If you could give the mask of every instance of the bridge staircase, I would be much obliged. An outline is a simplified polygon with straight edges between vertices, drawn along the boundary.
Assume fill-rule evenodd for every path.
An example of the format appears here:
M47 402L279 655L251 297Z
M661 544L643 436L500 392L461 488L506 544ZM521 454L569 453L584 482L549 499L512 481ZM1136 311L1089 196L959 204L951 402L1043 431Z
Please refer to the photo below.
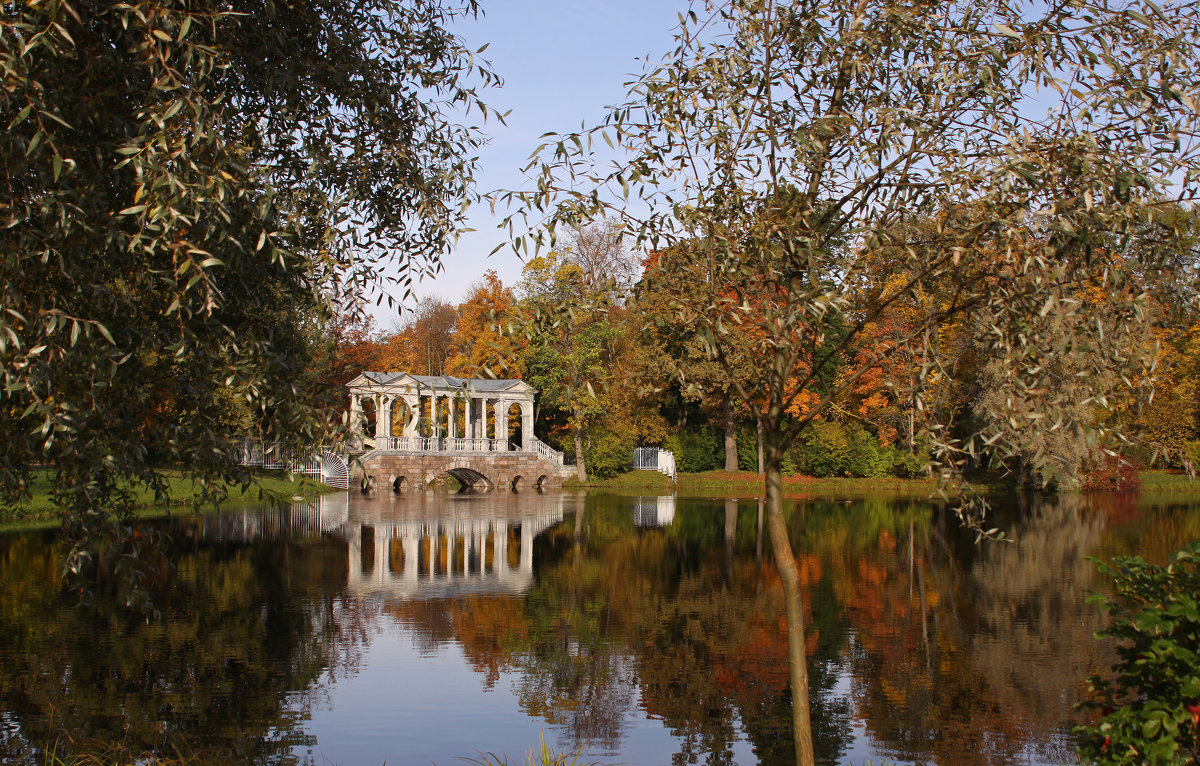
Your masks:
M268 470L283 470L317 479L328 486L338 489L349 488L350 469L346 457L333 449L322 447L309 450L298 450L287 447L279 442L268 442L247 438L243 442L239 463L246 466L259 467Z

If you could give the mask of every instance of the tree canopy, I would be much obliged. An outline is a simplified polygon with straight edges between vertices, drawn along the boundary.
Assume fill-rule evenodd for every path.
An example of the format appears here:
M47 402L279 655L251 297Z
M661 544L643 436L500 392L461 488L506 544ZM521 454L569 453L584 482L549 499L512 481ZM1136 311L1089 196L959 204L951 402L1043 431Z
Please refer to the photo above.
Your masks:
M678 312L695 326L745 402L766 399L758 415L763 427L768 515L788 599L798 762L811 764L798 577L783 524L780 477L784 450L805 424L829 410L836 397L880 364L902 355L917 363L910 397L916 407L946 361L928 335L953 323L962 328L1007 383L1007 396L959 438L942 422L926 422L938 466L951 476L981 453L1005 457L1020 450L1032 428L1054 434L1076 430L1068 403L1105 405L1104 393L1063 385L1064 374L1080 381L1129 380L1142 370L1137 340L1148 307L1138 274L1184 266L1139 243L1142 228L1162 206L1193 198L1199 177L1200 13L1194 4L1082 0L1046 5L1018 2L895 3L891 2L716 0L697 5L681 18L676 49L631 84L627 99L595 127L549 140L532 161L537 187L508 197L539 230L516 241L517 248L545 245L559 227L617 214L640 241L661 248L684 242L708 275L696 296L694 268L664 269L659 280L679 280ZM809 403L798 419L787 419L788 410L876 320L902 301L927 306L900 335L884 341ZM750 322L764 365L736 366L724 347ZM602 138L625 153L612 165L598 165L593 147ZM869 280L881 260L895 281ZM1045 467L1055 459L1045 449L1028 456ZM1092 291L1103 293L1105 311L1096 311Z
M53 465L59 502L85 538L111 520L128 481L156 483L156 466L174 462L204 479L242 479L232 459L244 428L296 444L318 444L332 432L311 391L310 361L331 306L386 277L380 260L399 261L402 287L417 273L433 269L461 224L481 135L461 120L471 113L489 114L475 90L496 80L446 27L454 16L477 11L471 0L455 5L438 0L234 1L137 0L129 3L15 3L0 10L0 121L4 188L0 195L0 365L4 373L0 417L0 481L9 494L23 492L34 464Z

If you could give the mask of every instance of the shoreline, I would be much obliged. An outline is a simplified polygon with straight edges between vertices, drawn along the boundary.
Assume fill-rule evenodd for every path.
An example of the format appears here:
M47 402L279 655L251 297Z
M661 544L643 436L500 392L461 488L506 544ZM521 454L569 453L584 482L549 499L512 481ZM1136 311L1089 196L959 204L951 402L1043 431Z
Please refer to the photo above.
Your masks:
M290 479L280 471L254 471L249 485L222 485L228 494L222 502L293 502L311 499L336 490L306 477L294 476ZM167 499L159 500L144 484L133 488L133 518L148 519L166 517L176 512L186 513L215 506L211 500L202 499L199 485L178 470L165 470L161 473L167 481ZM0 532L54 528L62 523L61 510L50 501L51 482L45 471L37 473L31 483L31 497L19 503L0 505Z
M563 490L575 492L587 490L617 494L640 494L751 498L764 496L763 478L755 472L728 473L720 470L697 473L680 473L674 483L668 476L652 471L632 471L607 479L582 482L572 478L564 481ZM921 500L937 497L942 493L936 478L824 478L793 476L783 478L784 498L791 500L818 499L851 499L875 496ZM224 502L297 502L339 491L304 477L287 478L279 472L256 471L249 486L230 486ZM134 519L163 518L178 512L191 513L213 508L213 502L199 499L198 486L179 471L163 471L168 483L168 501L158 501L144 486L134 491ZM43 474L33 481L33 498L18 505L0 507L0 532L52 528L62 523L60 512L49 500L49 479ZM1200 481L1176 470L1139 471L1140 488L1123 492L1096 490L1085 494L1135 496L1140 500L1160 501L1200 499ZM970 485L981 494L1017 493L1018 487L997 477L984 477Z
M675 484L665 475L652 471L632 471L607 479L582 482L572 478L563 483L564 489L573 490L589 489L619 493L635 492L724 494L730 496L762 496L764 492L764 478L755 472L728 472L718 470L699 473L679 473ZM878 495L919 499L939 495L939 481L933 478L904 479L891 477L863 478L784 476L783 493L787 499L819 498L834 499ZM1138 472L1140 487L1127 490L1087 490L1078 494L1114 495L1126 494L1159 499L1200 499L1200 479L1193 479L1184 472L1175 470L1147 470ZM999 476L983 476L971 481L970 485L980 494L994 494L1036 491L1028 489L1023 490Z

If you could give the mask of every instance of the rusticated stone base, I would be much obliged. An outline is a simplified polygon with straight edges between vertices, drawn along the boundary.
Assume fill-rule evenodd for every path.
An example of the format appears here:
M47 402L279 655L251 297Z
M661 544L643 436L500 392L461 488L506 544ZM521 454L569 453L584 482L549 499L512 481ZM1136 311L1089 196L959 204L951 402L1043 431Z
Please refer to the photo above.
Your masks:
M507 453L432 453L390 452L377 450L361 455L360 464L352 465L351 488L361 488L366 480L371 491L399 491L421 489L448 473L478 491L493 489L522 491L561 486L563 479L574 474L574 467L556 465L534 453L513 452Z

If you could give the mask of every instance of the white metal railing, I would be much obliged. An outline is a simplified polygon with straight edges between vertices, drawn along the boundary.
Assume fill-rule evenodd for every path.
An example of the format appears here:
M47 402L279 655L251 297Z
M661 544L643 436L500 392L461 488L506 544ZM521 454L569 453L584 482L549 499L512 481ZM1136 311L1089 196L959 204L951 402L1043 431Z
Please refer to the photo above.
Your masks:
M293 473L311 476L332 487L343 489L348 488L349 478L349 470L345 460L333 450L321 448L302 451L289 449L278 442L263 442L255 439L245 438L240 453L239 462L243 465L271 470L287 470Z
M668 476L674 481L677 475L674 455L670 451L658 448L636 448L633 453L632 460L632 470L655 470Z

